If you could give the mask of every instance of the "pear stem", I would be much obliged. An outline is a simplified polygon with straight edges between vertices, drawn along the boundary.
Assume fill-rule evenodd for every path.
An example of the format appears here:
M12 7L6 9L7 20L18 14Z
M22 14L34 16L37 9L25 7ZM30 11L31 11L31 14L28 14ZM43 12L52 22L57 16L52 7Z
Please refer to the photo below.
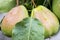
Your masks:
M34 1L35 0L31 0L31 1L34 6L35 8L36 6L36 5Z
M19 5L19 0L16 0L17 6Z

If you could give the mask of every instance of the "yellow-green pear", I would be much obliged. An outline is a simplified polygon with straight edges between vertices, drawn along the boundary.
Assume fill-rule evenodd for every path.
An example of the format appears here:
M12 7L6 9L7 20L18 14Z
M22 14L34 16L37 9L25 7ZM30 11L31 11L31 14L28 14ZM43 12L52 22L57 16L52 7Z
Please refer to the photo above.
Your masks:
M4 13L9 11L10 10L14 7L16 6L16 0L0 0L0 12Z
M52 5L52 9L56 16L60 19L60 0L53 0Z

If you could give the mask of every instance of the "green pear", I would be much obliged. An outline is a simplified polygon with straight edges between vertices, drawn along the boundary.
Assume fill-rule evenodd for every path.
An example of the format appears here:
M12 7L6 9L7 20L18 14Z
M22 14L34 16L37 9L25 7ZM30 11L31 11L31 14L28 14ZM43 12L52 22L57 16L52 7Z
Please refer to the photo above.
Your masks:
M54 12L59 19L60 19L60 0L53 0L52 7L53 12Z
M11 36L12 35L12 31L15 26L15 24L23 20L24 18L29 17L28 14L27 10L23 5L19 5L21 6L18 6L10 10L6 16L4 18L1 24L1 28L3 33L6 35Z
M16 6L16 4L15 0L0 0L0 12L7 12L15 6Z
M44 28L45 33L44 31L45 38L50 36L57 32L59 28L59 22L57 18L50 10L43 6L40 6L36 7L36 8L32 10L31 16L34 18L37 18L40 22L41 20L41 22L45 29Z

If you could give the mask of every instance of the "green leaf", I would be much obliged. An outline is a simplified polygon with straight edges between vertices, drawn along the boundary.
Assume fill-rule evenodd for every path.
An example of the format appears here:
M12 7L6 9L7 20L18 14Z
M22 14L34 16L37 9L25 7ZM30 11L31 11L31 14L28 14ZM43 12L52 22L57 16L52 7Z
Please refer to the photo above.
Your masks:
M44 29L41 23L41 22L36 19L32 18L27 18L22 21L16 24L16 25L12 32L12 40L44 40Z

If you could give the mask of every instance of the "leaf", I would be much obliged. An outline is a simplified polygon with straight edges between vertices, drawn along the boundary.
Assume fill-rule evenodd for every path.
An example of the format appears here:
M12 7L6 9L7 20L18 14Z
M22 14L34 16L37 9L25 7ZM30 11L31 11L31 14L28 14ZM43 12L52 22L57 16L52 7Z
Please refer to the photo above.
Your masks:
M16 24L16 25L12 32L12 40L44 40L44 29L41 23L41 22L36 19L32 18L27 18L22 21Z

